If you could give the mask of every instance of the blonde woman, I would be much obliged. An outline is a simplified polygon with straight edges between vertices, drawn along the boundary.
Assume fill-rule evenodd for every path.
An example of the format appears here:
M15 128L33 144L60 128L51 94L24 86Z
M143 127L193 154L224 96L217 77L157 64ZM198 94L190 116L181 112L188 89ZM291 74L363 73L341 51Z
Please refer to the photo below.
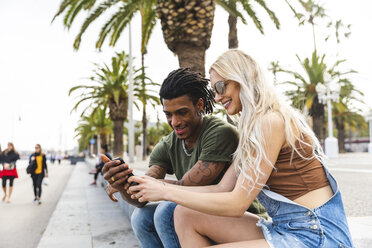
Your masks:
M240 137L239 145L234 155L234 162L218 185L205 187L189 188L165 184L147 177L131 177L128 181L141 183L128 189L133 193L132 197L144 201L168 200L179 204L174 212L175 227L182 247L204 247L218 243L220 247L352 247L352 242L339 190L336 182L322 164L324 156L318 141L310 127L306 124L303 117L278 96L271 85L266 82L256 62L249 56L238 50L231 50L221 55L210 68L210 81L215 94L215 100L223 104L229 114L237 120ZM267 221L245 211L257 196L272 219Z
M7 146L7 149L3 152L1 156L1 160L3 164L3 169L0 173L0 178L2 178L2 184L4 195L2 199L3 202L7 201L7 203L10 203L13 189L13 183L15 178L18 178L18 175L16 167L16 161L20 158L18 153L15 149L13 143L9 142ZM9 181L9 189L7 193L7 185L6 183L8 179Z

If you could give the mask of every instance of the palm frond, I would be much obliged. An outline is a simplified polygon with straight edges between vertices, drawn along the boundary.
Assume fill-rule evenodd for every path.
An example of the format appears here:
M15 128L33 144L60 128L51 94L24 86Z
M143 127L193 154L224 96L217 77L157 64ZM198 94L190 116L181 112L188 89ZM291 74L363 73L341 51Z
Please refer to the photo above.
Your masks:
M82 26L81 27L80 31L76 37L75 38L74 43L74 47L77 51L79 49L81 41L82 36L91 23L101 16L103 12L107 11L106 10L114 5L120 1L121 0L108 0L103 3L102 3L94 10L93 11L84 22Z
M243 7L245 11L246 11L253 21L256 27L261 33L262 34L264 34L263 27L260 20L258 18L255 12L252 7L248 2L249 1L241 1Z
M272 21L274 22L277 29L280 29L280 23L278 19L273 11L267 7L266 2L263 0L255 0L257 3L263 7L269 16Z

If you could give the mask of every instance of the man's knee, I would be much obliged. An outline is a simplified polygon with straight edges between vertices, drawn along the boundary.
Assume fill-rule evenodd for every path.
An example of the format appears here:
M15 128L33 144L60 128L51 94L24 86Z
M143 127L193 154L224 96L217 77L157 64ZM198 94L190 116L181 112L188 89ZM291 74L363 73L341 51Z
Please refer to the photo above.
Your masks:
M173 218L174 210L176 207L178 205L172 202L161 202L156 209L154 215L154 224L158 232L167 231L168 228L172 228L173 231L174 227Z
M143 231L148 229L152 229L150 228L153 227L153 219L154 209L150 206L146 206L142 208L135 208L131 216L131 224L133 229L137 234L137 231Z

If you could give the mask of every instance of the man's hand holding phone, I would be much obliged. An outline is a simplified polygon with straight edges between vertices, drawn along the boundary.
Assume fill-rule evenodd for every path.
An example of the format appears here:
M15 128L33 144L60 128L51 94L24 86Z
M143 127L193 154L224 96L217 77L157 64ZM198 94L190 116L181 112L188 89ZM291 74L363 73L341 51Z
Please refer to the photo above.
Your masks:
M111 160L104 155L101 155L101 159L105 164L102 170L103 176L104 174L104 179L109 183L112 188L118 191L125 191L125 184L127 184L127 179L134 174L132 174L133 170L129 168L127 164L120 158L115 159ZM110 190L111 193L114 190Z
M131 194L127 192L128 187L138 184L133 181L130 185L128 182L128 178L133 175L133 170L128 167L121 158L117 158L113 160L111 160L104 155L101 155L101 159L105 164L102 170L103 176L104 174L104 179L108 181L109 185L106 189L106 192L112 201L117 202L117 198L113 194L119 191L124 200L125 200L129 203L137 207L143 207L148 202L138 202L138 200L131 198Z

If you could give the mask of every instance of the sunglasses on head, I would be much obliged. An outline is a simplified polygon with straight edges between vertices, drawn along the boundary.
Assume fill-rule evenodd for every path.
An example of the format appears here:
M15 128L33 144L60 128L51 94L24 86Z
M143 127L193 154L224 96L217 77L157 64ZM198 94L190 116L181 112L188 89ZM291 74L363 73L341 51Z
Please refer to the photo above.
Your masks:
M221 95L225 93L227 82L227 80L222 80L217 82L216 82L213 87L212 92L213 90L214 95L218 94Z

